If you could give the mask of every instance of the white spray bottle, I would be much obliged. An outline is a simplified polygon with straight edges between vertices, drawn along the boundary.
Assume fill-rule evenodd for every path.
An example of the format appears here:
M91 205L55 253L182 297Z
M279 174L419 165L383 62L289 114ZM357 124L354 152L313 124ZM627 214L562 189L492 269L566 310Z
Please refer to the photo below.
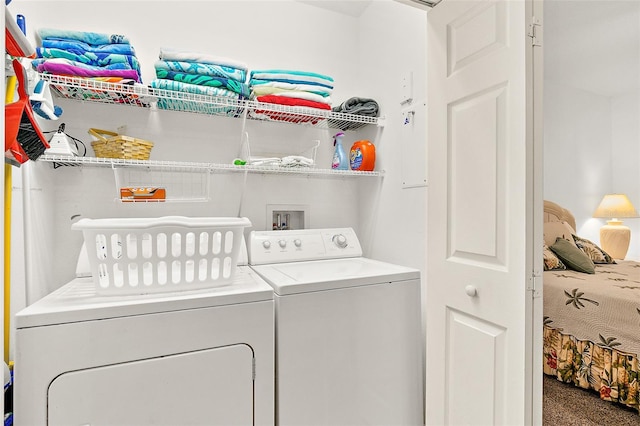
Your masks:
M333 136L334 140L334 148L335 146L334 154L332 162L332 169L339 170L349 170L349 161L347 156L342 145L342 139L344 135L344 132L340 132Z

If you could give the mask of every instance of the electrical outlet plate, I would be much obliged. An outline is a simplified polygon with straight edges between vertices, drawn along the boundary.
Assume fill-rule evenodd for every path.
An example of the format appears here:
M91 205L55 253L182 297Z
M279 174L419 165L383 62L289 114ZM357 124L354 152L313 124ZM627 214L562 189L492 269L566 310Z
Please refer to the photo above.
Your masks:
M413 100L413 75L412 71L408 71L401 74L400 95L400 103L405 104Z

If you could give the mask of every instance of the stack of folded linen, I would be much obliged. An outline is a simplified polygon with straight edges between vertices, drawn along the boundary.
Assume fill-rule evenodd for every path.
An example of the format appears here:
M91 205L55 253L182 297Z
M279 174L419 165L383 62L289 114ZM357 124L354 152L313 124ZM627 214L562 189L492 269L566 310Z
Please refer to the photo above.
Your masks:
M248 69L247 65L236 60L203 53L184 51L162 48L160 52L159 59L154 65L157 78L151 82L151 88L185 92L192 94L239 99L249 98L249 87L246 82Z
M251 91L251 99L263 103L276 104L286 106L296 106L331 111L331 97L334 79L328 76L312 72L293 70L267 69L269 70L251 70L249 83ZM297 122L317 122L320 118L301 114L284 114L266 108L262 109L256 108L250 114L255 118Z
M89 78L104 81L126 84L141 83L140 64L136 56L135 50L126 36L117 34L106 34L90 32L50 29L45 28L37 30L37 34L40 40L40 45L36 49L37 58L32 61L32 67L39 72L60 75Z

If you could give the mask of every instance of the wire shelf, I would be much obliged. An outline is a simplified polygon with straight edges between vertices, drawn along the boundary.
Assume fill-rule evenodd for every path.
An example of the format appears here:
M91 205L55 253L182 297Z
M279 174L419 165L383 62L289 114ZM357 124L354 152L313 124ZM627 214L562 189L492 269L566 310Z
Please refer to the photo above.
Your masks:
M245 109L245 102L236 98L230 97L220 97L154 88L148 88L148 94L154 99L151 103L151 108L175 111L221 116L240 117Z
M179 91L153 88L138 84L123 84L103 82L94 79L46 74L39 74L40 79L49 82L56 95L63 98L101 103L127 105L146 108L176 111L237 118L242 117L246 109L248 119L286 123L324 128L346 130L356 130L365 126L382 124L378 117L374 117L336 112L330 110L265 103L249 100L242 100L231 97L221 97L202 95Z
M239 166L237 171L245 170L251 173L274 174L315 176L332 177L380 177L384 175L384 171L362 171L340 170L326 169L306 167L288 167L268 166L246 165L244 166Z
M211 168L211 163L193 162L163 161L142 160L132 159L123 159L96 157L80 157L44 154L37 161L52 163L55 168L64 166L71 167L83 166L117 168L140 168L181 172L186 171L192 171L196 172L203 171L209 171Z
M361 171L339 170L305 167L297 167L246 165L239 165L215 163L189 162L121 159L90 157L74 157L45 154L38 158L38 162L52 163L54 168L66 166L71 167L87 166L92 167L125 168L132 168L173 172L190 172L197 173L206 172L210 173L219 172L272 174L347 177L380 177L384 175L384 171Z
M39 78L48 82L53 89L55 94L61 97L76 100L110 104L128 105L147 108L150 107L150 101L146 87L138 84L120 84L101 81L87 78L73 77L49 74L39 74Z

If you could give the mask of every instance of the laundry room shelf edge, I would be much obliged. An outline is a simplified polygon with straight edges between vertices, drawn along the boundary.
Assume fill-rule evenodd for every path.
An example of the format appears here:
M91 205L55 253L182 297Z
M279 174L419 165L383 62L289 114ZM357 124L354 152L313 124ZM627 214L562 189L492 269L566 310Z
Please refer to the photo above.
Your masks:
M51 163L54 168L76 166L118 168L131 168L175 172L182 172L189 171L214 173L219 172L273 174L319 176L348 177L380 177L384 175L384 171L361 171L339 170L304 167L289 167L246 165L241 166L230 164L172 161L138 160L92 157L75 157L45 154L38 158L39 162Z
M371 125L382 126L385 120L381 117L375 117L353 114L342 113L314 108L263 103L251 100L241 100L229 97L219 97L153 88L140 84L119 84L84 78L40 73L38 78L49 83L57 97L86 102L131 106L156 110L174 111L257 120L332 129L355 130Z

